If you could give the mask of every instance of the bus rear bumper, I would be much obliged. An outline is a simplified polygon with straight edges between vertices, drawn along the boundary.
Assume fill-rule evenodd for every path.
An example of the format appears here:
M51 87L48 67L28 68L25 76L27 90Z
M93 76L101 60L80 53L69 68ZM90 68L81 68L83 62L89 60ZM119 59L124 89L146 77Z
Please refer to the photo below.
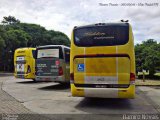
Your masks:
M71 90L72 96L87 97L91 97L106 98L127 98L132 99L130 98L135 98L135 85L131 85L127 88L83 88L77 87L73 84L71 84Z
M60 82L65 82L65 79L64 81L63 76L36 76L35 80L38 81L47 81Z
M13 75L17 78L24 79L34 79L35 78L34 74L15 74Z

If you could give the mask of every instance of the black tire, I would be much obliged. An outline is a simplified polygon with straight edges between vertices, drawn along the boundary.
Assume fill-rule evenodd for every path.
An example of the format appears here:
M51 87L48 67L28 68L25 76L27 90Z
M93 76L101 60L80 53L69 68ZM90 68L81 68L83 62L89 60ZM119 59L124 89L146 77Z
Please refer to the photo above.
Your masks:
M37 82L35 78L31 80L33 80L33 82Z

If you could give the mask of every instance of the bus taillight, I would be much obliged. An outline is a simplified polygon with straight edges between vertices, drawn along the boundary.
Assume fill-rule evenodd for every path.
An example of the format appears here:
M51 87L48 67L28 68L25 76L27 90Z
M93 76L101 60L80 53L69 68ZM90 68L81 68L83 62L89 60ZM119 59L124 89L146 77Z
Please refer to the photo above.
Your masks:
M63 75L63 71L62 67L59 67L59 76Z
M135 83L135 74L134 73L130 73L130 83L133 84Z

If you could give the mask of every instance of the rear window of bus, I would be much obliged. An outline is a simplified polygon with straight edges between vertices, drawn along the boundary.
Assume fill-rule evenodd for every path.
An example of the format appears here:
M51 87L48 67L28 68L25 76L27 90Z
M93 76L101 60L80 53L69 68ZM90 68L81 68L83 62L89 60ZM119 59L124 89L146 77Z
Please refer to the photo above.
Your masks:
M56 58L63 59L63 57L62 48L58 47L53 47L55 48L41 48L37 49L36 58L54 58L52 57Z
M82 47L93 46L110 46L119 45L123 45L127 43L129 39L129 25L127 24L105 24L107 25L99 26L90 26L75 28L74 31L74 41L75 45Z
M36 50L32 50L32 54L34 59L36 58Z

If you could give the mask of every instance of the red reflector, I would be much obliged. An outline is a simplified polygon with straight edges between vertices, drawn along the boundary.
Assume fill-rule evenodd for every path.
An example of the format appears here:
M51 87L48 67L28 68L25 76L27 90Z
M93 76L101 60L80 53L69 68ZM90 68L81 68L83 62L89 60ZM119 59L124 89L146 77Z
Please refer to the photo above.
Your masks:
M135 81L135 74L134 73L130 73L130 81Z
M62 67L59 67L59 76L63 75L63 71Z
M60 63L60 61L58 60L57 61L56 59L55 64L57 67Z

